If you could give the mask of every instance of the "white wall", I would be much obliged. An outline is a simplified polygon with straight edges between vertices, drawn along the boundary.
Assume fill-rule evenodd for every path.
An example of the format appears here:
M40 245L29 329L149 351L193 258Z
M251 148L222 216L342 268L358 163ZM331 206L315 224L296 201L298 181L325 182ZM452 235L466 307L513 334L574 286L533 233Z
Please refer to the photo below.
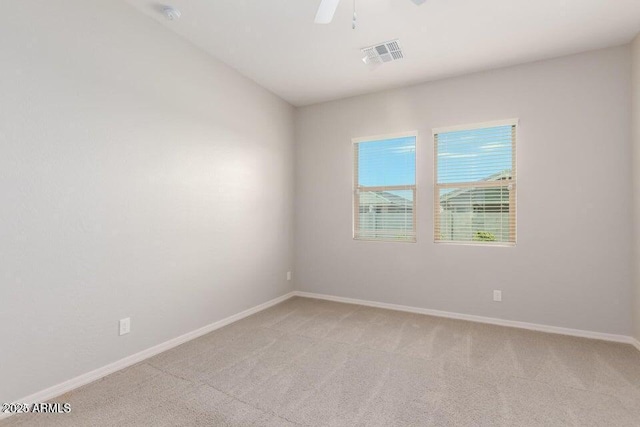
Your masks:
M630 52L627 46L472 75L301 108L296 112L296 288L304 291L594 331L629 335L631 331L631 241ZM504 119L520 117L518 148L518 245L513 248L432 244L433 158L431 128ZM352 241L352 137L419 130L417 169L418 201L418 242L414 244ZM503 303L492 302L492 289L503 289ZM384 73L389 64L373 72Z
M4 2L0 23L0 225L0 402L15 400L293 290L284 273L292 268L293 150L293 111L292 107L120 1L104 0L29 1ZM132 334L117 336L117 320L127 316L132 317Z
M634 335L636 339L640 341L640 36L639 34L631 45L632 53L632 98L633 156L632 155L633 169L634 219L634 249L633 253L634 279Z

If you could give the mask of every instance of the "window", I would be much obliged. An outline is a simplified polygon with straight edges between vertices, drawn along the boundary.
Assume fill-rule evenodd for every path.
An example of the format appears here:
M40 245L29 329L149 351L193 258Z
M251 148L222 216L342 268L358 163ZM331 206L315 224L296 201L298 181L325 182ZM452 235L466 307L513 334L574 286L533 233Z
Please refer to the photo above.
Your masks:
M483 125L442 129L434 130L435 172L434 211L435 241L480 244L515 245L516 241L516 133L517 119Z
M415 216L416 196L415 164L416 134L404 134L385 138L363 138L354 140L354 239L365 240L415 242L416 238Z

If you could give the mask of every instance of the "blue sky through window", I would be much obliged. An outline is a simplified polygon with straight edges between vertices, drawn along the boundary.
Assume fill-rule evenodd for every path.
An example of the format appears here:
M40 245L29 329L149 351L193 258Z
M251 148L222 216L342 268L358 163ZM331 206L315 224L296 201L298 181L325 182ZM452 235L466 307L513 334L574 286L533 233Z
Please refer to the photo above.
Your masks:
M512 125L450 132L438 134L438 183L472 182L484 180L495 175L512 169Z
M416 140L415 136L405 137L358 143L358 183L362 186L382 186L415 185L415 154Z
M438 183L474 182L483 180L512 169L512 125L449 132L438 134ZM415 153L416 143L415 136L404 137L358 143L358 184L362 186L380 186L415 185L416 161Z

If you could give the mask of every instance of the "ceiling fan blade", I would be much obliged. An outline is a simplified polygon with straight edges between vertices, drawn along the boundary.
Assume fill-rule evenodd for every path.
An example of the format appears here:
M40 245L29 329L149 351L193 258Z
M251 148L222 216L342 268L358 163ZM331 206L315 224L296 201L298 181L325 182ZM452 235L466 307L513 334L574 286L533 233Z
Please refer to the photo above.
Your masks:
M322 24L329 24L332 20L340 0L322 0L318 9L315 19L315 23Z
M426 2L426 0L412 0L413 3L417 5L420 5Z

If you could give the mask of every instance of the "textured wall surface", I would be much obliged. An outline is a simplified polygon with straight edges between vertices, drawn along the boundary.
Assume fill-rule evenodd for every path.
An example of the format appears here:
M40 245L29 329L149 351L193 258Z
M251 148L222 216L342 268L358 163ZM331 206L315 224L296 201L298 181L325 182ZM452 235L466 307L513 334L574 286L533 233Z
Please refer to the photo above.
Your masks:
M633 301L634 305L634 335L636 339L640 341L640 36L639 34L631 45L632 53L632 126L633 154L632 159L633 181L634 225L635 227L633 236L634 242L633 255L634 277L634 297Z
M296 111L296 286L299 290L319 293L600 332L629 335L631 331L631 191L630 49L625 46L414 86L302 108ZM433 244L433 155L432 128L505 119L519 118L518 143L518 242L515 248ZM352 241L352 157L351 138L417 130L417 244ZM503 290L503 303L492 302L493 289Z
M0 249L0 368L0 403L18 399L291 291L285 272L292 268L293 154L293 107L185 41L123 2L110 0L53 2L29 0L4 3L0 24ZM118 337L118 319L131 316L132 333Z

